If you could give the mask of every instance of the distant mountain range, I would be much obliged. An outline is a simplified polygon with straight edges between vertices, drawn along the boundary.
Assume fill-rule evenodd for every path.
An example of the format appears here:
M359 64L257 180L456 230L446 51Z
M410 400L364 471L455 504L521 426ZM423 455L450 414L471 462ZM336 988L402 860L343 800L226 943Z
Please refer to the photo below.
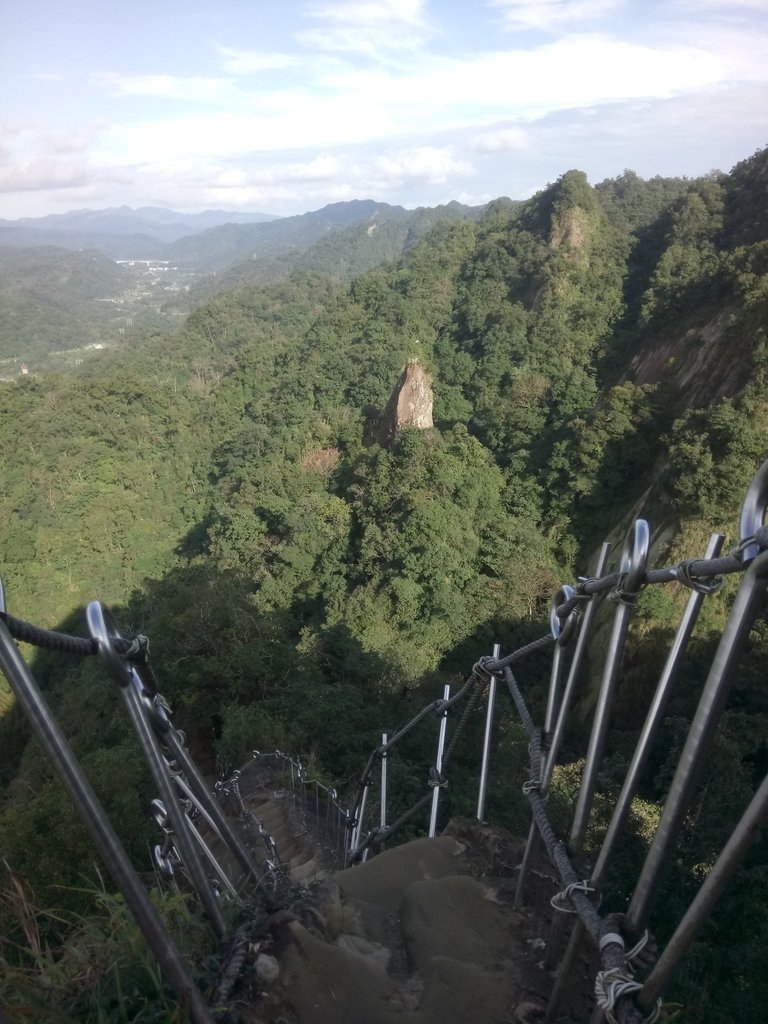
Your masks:
M0 247L22 247L55 245L70 249L97 249L114 258L160 258L160 251L166 246L186 236L226 224L252 224L268 222L277 219L270 214L213 210L188 215L165 208L148 206L137 209L123 206L100 210L85 209L35 218L23 218L16 220L0 219Z
M259 213L230 213L219 210L187 215L159 207L144 207L134 210L126 206L99 211L89 210L17 220L0 220L0 249L56 246L71 250L94 250L118 260L150 259L168 260L192 273L218 274L238 268L234 276L240 281L273 279L283 275L302 260L303 255L319 245L321 251L307 259L306 266L344 278L382 260L398 258L406 247L439 219L477 219L485 207L469 207L453 202L441 207L412 210L371 200L355 200L330 204L319 210L280 219Z
M263 284L279 280L297 268L344 281L383 263L400 260L416 241L441 220L477 220L485 208L456 204L413 210L365 199L338 203L298 216L268 219L264 214L231 214L213 210L191 216L160 208L92 210L14 221L0 221L0 360L16 360L8 372L16 374L18 360L33 360L36 368L53 353L74 350L86 345L121 343L130 327L169 328L177 317L210 300L214 294L240 286ZM152 283L150 270L115 265L115 260L169 261L170 267Z

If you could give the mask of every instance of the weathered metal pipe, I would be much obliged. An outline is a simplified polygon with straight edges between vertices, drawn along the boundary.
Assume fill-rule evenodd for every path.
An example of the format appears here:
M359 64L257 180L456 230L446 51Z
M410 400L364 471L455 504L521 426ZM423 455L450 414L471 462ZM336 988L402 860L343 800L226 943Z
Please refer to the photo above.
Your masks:
M195 801L201 810L212 820L213 826L247 877L256 882L259 877L259 870L242 841L207 786L192 758L187 753L178 730L169 722L169 728L158 735L160 739L167 747L183 772L194 795Z
M387 808L387 753L385 748L382 754L381 773L381 790L380 813L380 828L386 828ZM382 747L386 748L387 740L387 733L382 733Z
M556 719L559 704L561 679L564 661L563 656L563 626L556 614L556 609L565 601L570 600L574 593L572 587L564 586L557 593L553 601L550 623L553 637L556 641L551 668L547 705L545 714L544 733L546 738L550 735ZM519 869L513 906L517 909L523 905L524 889L530 861L537 838L537 826L532 821L521 864ZM565 640L571 639L577 613L574 609L566 626L568 633ZM542 795L546 794L547 785L542 777L539 781L539 789Z
M694 590L690 595L673 643L663 669L609 826L595 864L590 884L598 890L603 883L609 862L619 837L629 816L633 799L637 792L641 775L662 722L668 699L677 681L688 644L706 594ZM711 535L704 558L716 558L720 553L724 540L724 535L716 533Z
M649 545L649 531L647 521L638 518L629 533L623 550L620 571L626 574L623 599L617 606L607 652L595 715L570 834L570 846L573 851L580 851L586 835L594 796L595 786L614 700L629 623L633 609L633 602L641 587L646 570Z
M578 632L576 643L559 710L552 734L548 737L549 743L542 782L547 788L550 782L561 744L567 718L590 635L593 621L597 606L597 601L593 595L588 602ZM597 559L594 575L599 578L604 572L611 545L604 541Z
M768 824L768 776L766 776L684 916L649 975L637 999L643 1006L652 1007L677 969L699 930L709 916L728 882L740 865L747 851L756 838L757 832Z

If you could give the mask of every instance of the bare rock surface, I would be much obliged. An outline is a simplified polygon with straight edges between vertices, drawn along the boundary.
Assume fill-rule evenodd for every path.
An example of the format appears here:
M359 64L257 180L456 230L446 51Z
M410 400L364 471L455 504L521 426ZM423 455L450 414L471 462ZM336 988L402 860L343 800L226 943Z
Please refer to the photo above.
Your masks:
M485 826L477 825L480 855L451 835L412 841L300 891L292 905L271 915L266 954L280 969L260 973L242 1019L261 1024L511 1024L523 1020L530 1024L542 1018L553 980L541 961L550 921L530 912L512 910L513 879L483 875ZM584 1007L577 1015L562 1015L563 1022L588 1018L587 984L578 978L572 1003ZM552 889L550 878L544 878L545 888ZM510 836L506 844L519 849Z
M432 382L423 365L417 360L409 360L404 369L382 415L379 431L379 440L383 447L389 446L401 431L409 427L420 429L427 429L433 427L433 403Z
M359 865L331 874L303 850L288 889L266 901L258 913L263 924L257 940L253 934L254 957L235 995L234 1020L257 1024L531 1024L542 1019L554 978L544 965L553 913L548 899L559 889L549 864L534 854L527 889L528 905L521 910L513 909L516 874L522 855L522 843L505 830L473 821L453 821L440 837L419 839L391 848ZM578 966L561 1022L583 1021L590 1016L589 952L585 951ZM250 794L255 807L291 842L291 818L274 793Z

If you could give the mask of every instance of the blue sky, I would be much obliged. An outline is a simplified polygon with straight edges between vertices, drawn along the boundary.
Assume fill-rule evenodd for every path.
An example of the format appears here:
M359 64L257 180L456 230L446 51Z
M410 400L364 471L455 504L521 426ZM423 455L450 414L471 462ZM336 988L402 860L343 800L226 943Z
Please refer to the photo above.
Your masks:
M575 166L596 182L631 168L643 175L695 175L729 167L768 143L768 0L431 0L360 0L356 2L229 0L5 0L0 15L0 217L12 218L118 205L163 205L190 212L215 207L293 215L339 200L370 198L411 207L451 201L481 203L500 195L524 198Z

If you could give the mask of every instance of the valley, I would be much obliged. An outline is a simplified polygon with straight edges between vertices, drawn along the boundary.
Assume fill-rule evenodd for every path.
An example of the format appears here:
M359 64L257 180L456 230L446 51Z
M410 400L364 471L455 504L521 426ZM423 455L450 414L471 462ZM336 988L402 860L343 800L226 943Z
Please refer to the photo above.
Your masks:
M652 523L654 557L693 558L715 528L734 546L741 496L766 453L768 434L768 149L719 175L644 180L632 172L593 185L582 171L570 170L526 202L415 211L338 205L296 222L221 226L173 242L198 256L130 267L140 257L43 249L0 249L5 360L24 359L30 371L0 383L0 428L4 442L0 555L9 611L31 622L81 633L84 604L99 597L129 629L151 635L153 664L198 753L222 768L240 764L254 746L305 753L328 786L352 786L383 721L405 722L445 678L458 680L479 651L515 647L539 635L556 588L589 565L606 536L616 545L626 521L640 513ZM85 915L81 874L91 855L87 836L70 820L50 836L63 799L6 691L0 726L0 847L43 904ZM768 720L763 671L768 624L757 621L698 798L715 824L687 830L660 904L657 926L662 936L729 828L734 804L749 797L766 771ZM90 666L39 656L34 670L139 863L152 839L142 798L149 785L112 692ZM744 915L767 902L765 838L756 843L746 873L671 994L691 1024L758 1018L768 999L763 963L768 931L762 916L745 939ZM657 813L733 591L728 586L704 611L641 790L643 813L628 826L619 863L633 867L647 845L646 824ZM601 769L599 809L613 800L662 652L685 597L661 588L639 599L617 711L618 735ZM418 361L433 392L432 418L398 431L382 431L382 416L405 365ZM552 802L565 816L573 801L586 736L577 725L567 739ZM77 1021L93 1019L94 1000L107 998L96 984L49 992ZM507 726L500 736L500 778L517 777L526 744ZM502 785L493 796L515 827L524 828L523 796ZM459 787L446 791L446 814L466 814L471 797ZM66 913L47 925L51 947L67 944ZM24 947L21 923L1 904L0 925ZM540 718L546 685L533 673L527 684ZM413 748L400 771L407 785L425 751ZM623 901L619 872L609 880L606 900ZM739 971L722 953L724 943L738 953ZM16 950L17 981L27 961Z

